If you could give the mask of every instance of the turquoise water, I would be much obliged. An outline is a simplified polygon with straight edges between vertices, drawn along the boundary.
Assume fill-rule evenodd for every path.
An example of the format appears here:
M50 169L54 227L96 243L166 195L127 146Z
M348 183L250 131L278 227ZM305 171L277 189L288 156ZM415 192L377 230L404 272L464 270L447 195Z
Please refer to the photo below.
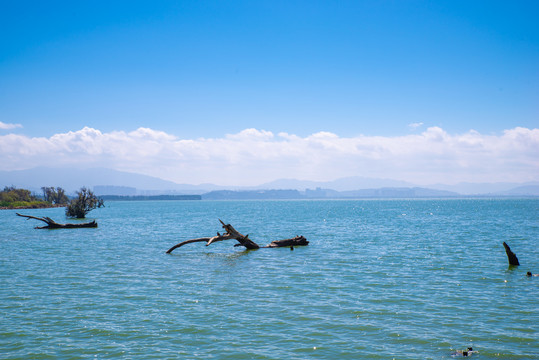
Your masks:
M100 223L97 229L34 230L40 222L17 217L14 210L0 211L0 353L2 359L177 359L453 359L451 352L471 346L480 352L472 357L479 359L539 359L539 277L527 278L526 271L539 272L539 200L463 200L309 201L182 201L112 202L88 215ZM185 239L214 235L220 229L219 217L261 245L302 234L311 242L307 247L249 250L233 246L235 241L218 242L207 247L202 243L187 244L167 256L166 249ZM66 222L62 209L18 211L33 216L49 216L60 222ZM507 241L523 265L509 269L502 242Z

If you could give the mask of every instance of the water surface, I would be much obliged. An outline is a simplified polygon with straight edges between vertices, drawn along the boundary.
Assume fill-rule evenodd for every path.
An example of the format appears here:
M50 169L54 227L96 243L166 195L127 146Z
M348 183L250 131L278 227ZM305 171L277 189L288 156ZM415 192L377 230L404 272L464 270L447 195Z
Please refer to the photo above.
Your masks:
M454 351L473 345L478 359L539 359L539 278L526 278L526 271L539 272L539 200L460 200L276 201L178 201L106 202L107 207L90 212L89 218L98 220L98 229L35 230L39 222L16 217L13 210L0 211L0 351L3 359L76 359L99 358L161 359L165 358L212 359L451 359ZM261 245L302 234L311 242L307 247L249 250L233 247L234 241L219 242L207 247L202 243L189 244L168 255L164 252L173 245L186 239L214 235L220 229L219 217ZM17 211L34 216L49 216L59 222L67 222L61 208ZM502 242L507 241L523 265L509 269Z

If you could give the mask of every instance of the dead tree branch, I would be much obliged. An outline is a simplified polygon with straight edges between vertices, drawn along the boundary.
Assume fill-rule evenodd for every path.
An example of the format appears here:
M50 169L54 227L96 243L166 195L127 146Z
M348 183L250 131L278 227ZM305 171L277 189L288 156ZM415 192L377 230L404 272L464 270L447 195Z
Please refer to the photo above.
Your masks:
M208 246L215 242L227 240L236 240L239 242L234 246L243 246L247 249L258 249L261 247L247 237L250 235L244 235L240 233L230 224L226 224L219 219L225 232L223 235L218 232L216 236L193 239L187 240L177 244L169 249L166 253L170 253L174 250L186 244L197 242L206 242L206 246ZM297 236L289 239L274 241L263 248L285 247L300 246L308 245L309 242L302 236Z
M72 228L94 228L98 226L95 220L85 223L73 223L63 224L57 223L49 217L37 217L16 213L16 215L29 219L33 219L42 221L48 224L45 226L40 226L42 227L37 226L34 228L39 229L49 229Z

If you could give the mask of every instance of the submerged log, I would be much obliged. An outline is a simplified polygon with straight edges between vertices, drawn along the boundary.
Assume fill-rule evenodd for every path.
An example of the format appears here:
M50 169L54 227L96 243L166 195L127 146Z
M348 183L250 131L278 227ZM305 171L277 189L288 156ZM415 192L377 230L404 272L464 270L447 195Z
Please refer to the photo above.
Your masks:
M180 247L187 244L197 242L206 242L206 246L208 246L215 242L227 240L236 240L239 242L233 246L243 246L247 249L257 249L261 248L260 246L248 238L249 235L244 235L240 233L230 224L226 224L219 219L226 232L221 235L218 231L216 236L199 238L187 240L177 244L170 248L166 253L168 254ZM274 241L263 248L285 247L300 246L308 245L309 242L302 236L297 236L289 239Z
M34 219L42 221L48 224L45 226L36 226L35 229L50 229L71 228L95 228L98 226L95 220L85 223L73 223L63 224L57 223L49 217L37 217L16 213L16 215L30 219Z
M289 239L274 241L270 243L270 244L266 246L267 248L280 247L284 247L303 246L308 245L309 242L307 241L305 237L301 236L296 236L296 237Z
M509 246L504 242L503 241L503 245L505 249L507 257L508 257L509 265L519 266L520 265L519 261L517 257L511 250Z

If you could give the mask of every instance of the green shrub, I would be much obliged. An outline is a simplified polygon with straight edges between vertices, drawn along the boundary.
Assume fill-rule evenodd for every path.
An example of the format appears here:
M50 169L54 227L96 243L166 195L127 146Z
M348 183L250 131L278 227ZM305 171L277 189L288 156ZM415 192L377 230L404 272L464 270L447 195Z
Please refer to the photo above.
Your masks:
M80 218L84 218L88 212L96 208L105 206L103 200L94 195L92 191L84 187L79 191L77 193L77 197L71 200L71 202L67 205L66 210L66 216L71 217Z

